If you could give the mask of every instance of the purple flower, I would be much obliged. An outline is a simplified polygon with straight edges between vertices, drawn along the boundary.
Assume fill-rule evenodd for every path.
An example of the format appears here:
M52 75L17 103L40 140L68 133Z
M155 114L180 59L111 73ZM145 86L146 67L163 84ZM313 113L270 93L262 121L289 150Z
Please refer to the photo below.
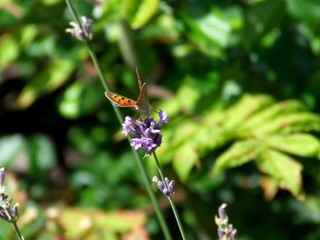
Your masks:
M17 202L14 206L10 205L12 204L12 198L9 197L5 192L5 186L2 185L5 177L4 168L0 168L0 218L9 222L16 222L18 219L18 204Z
M77 39L82 41L86 39L91 39L91 20L87 19L86 17L82 16L81 18L82 24L82 28L76 23L72 21L68 24L70 24L72 28L67 28L66 31L67 32L71 34L71 36L77 38Z
M227 207L227 204L223 203L219 208L218 213L219 213L219 217L222 221L223 220L225 219L227 215L226 214L225 208Z
M0 185L1 187L4 180L5 175L4 172L4 168L0 168Z
M233 225L229 223L229 220L225 210L227 206L227 204L223 203L219 208L218 213L219 217L215 216L215 221L218 226L218 231L217 229L218 236L220 240L224 240L228 239L235 240L237 239L237 230L233 228Z
M230 234L232 240L236 240L237 238L237 230L235 229L233 229Z
M175 192L174 191L174 181L172 180L170 181L166 176L165 179L165 183L157 178L155 175L152 180L154 182L156 182L159 189L163 194L167 197L173 196Z
M126 117L124 123L122 124L123 128L122 133L126 135L130 134L133 138L130 143L132 147L136 150L142 148L148 151L147 152L146 157L157 148L161 145L162 140L162 136L160 132L163 123L168 123L169 120L166 113L160 110L159 115L159 124L153 118L148 117L143 120L140 120L136 122L129 116Z

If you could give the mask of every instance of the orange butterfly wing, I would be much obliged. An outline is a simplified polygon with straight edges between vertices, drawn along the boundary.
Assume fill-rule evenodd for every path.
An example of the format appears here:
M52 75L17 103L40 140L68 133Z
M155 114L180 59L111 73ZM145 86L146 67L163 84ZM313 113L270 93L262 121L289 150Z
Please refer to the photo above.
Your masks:
M104 93L106 94L105 95L113 104L114 105L120 107L129 107L135 109L133 110L137 110L137 102L131 99L118 94L108 91Z
M105 96L112 102L114 106L121 107L126 108L124 107L129 107L138 112L141 114L145 114L150 117L152 110L152 108L149 103L147 94L146 85L145 83L142 83L141 79L138 73L138 69L136 67L136 71L137 77L140 93L137 101L135 101L131 99L115 93L109 91L105 92Z

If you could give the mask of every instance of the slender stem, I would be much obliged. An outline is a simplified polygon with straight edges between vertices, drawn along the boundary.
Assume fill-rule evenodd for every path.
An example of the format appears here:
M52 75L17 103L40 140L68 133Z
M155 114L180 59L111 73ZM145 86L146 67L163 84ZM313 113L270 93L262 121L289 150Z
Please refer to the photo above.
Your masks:
M10 220L9 220L13 225L18 236L20 240L24 240L24 237L23 237L17 224L17 219L14 219L13 215L11 213L9 208L9 211L7 208L6 213L9 216ZM10 208L10 206L8 207Z
M145 184L148 193L152 203L155 209L156 214L158 217L159 223L162 229L164 235L166 240L171 240L172 238L168 229L168 227L165 221L162 213L159 206L153 191L151 187L151 185L149 181L150 178L147 173L143 164L142 165L141 157L138 153L137 151L132 148L132 150L135 156L136 161L140 170L142 177L142 178L145 183L148 182L148 184Z
M20 231L16 222L14 222L12 223L15 229L15 230L17 233L20 240L24 240L23 236L22 236Z
M185 234L182 223L181 222L179 215L177 211L174 203L171 196L169 197L168 197L170 204L175 216L180 232L181 235L184 240L186 239ZM168 188L168 186L166 181L165 181L163 172L161 168L160 163L157 156L155 152L153 152L153 154L158 170L159 173L162 181L166 186L167 190Z
M160 207L152 190L150 181L145 168L142 162L142 157L132 148L133 153L134 155L140 171L148 193L150 198L153 205L163 233L166 240L172 240L172 238L168 229L168 227L165 221L162 213L160 209ZM88 48L89 53L95 66L97 70L102 84L105 90L108 91L109 89L107 82L102 73L101 68L93 51L91 47L88 39L86 39L86 43ZM78 25L82 27L81 23L77 14L77 13L73 7L70 0L66 0L67 5ZM114 106L113 107L120 124L123 122L123 118L119 110L119 109ZM130 143L130 138L128 138L128 139Z

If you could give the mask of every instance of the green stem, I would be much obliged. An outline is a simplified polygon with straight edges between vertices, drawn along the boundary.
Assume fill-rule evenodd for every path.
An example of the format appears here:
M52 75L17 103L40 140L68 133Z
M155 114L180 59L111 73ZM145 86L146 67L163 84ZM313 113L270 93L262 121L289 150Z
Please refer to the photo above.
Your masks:
M6 214L9 216L10 220L9 220L13 225L16 232L20 240L24 240L24 237L23 237L17 224L17 219L14 219L13 215L11 214L10 210L6 210ZM10 206L9 207L10 209Z
M132 148L132 150L136 160L136 162L140 171L148 193L152 203L155 209L155 211L165 238L167 240L172 240L172 238L168 229L168 227L165 221L159 205L154 194L152 190L150 181L145 168L142 162L143 158ZM101 82L103 86L106 91L109 91L109 88L107 82L102 73L101 68L94 53L93 53L92 49L90 45L89 39L86 39L86 45L87 45L90 56L98 72ZM78 25L82 27L80 20L77 14L77 13L72 5L70 0L66 0L67 5ZM123 120L123 119L122 115L117 107L113 106L113 108L120 124L122 124ZM130 138L128 137L129 142L130 142Z
M169 197L168 197L170 204L176 219L176 221L178 225L180 232L181 235L183 240L185 240L186 239L185 234L182 223L181 222L179 215L177 211L174 203L171 196ZM155 152L153 152L153 154L158 170L159 173L162 181L165 185L168 190L168 186L166 181L165 181L163 172L161 168L160 163Z
M20 231L16 222L14 222L12 223L18 236L20 240L24 240L23 236L22 236Z

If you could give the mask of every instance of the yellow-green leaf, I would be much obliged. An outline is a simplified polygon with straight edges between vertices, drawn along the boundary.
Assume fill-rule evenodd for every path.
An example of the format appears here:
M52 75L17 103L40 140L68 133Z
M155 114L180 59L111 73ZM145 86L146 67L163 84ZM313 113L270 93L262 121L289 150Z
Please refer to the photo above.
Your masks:
M177 151L174 157L173 164L173 166L181 181L185 181L189 175L191 170L195 165L197 160L198 160L198 155L195 148L190 144L183 144Z
M289 100L287 101L279 102L265 108L260 111L256 112L255 114L245 121L245 123L240 128L244 130L242 131L247 131L247 129L253 129L264 124L268 124L269 120L274 118L285 113L294 112L299 112L306 109L305 108L300 102L299 102L295 100Z
M300 112L298 113L292 113L279 115L279 116L272 120L270 120L264 124L256 128L253 133L257 136L268 135L276 133L290 133L315 130L320 131L320 119L319 115L307 112Z
M264 141L267 145L276 149L293 154L300 156L309 157L315 156L318 152L319 150L320 144L319 140L315 137L311 135L307 134L294 134L292 135L282 135L267 137Z
M147 23L154 15L159 5L159 0L145 0L141 1L135 0L125 0L122 5L124 14L130 24L132 28L136 29L141 27Z
M19 52L20 51L19 47L19 43L11 36L7 34L3 34L0 39L0 70L4 69L6 67L12 62L18 58Z
M227 150L218 158L217 158L213 167L210 174L212 176L214 176L229 168L231 168L239 166L247 162L255 159L260 151L261 147L260 143L258 141L254 140L242 140L244 141L239 141L234 144Z
M141 211L122 211L106 212L95 210L90 210L71 208L67 208L65 209L59 210L59 221L64 228L67 229L67 235L72 238L77 238L83 234L89 234L91 237L95 232L100 231L104 235L112 233L123 233L132 230L136 228L143 227L146 221L146 214ZM90 239L97 239L95 238L87 238ZM104 238L107 239L113 239L111 238Z
M257 161L257 165L261 171L267 174L272 178L277 181L280 188L290 191L293 195L298 196L301 194L301 177L302 165L287 155L282 153L278 151L266 149L260 153L259 161Z
M227 110L225 121L223 125L224 128L229 129L238 128L253 114L260 109L265 107L274 101L269 96L263 95L245 95L245 96L241 98L241 100Z
M30 106L37 98L60 87L65 81L67 81L70 75L74 68L76 63L70 59L60 59L54 61L50 64L35 78L30 81L24 88L18 97L17 101L17 105L21 108L26 108Z

